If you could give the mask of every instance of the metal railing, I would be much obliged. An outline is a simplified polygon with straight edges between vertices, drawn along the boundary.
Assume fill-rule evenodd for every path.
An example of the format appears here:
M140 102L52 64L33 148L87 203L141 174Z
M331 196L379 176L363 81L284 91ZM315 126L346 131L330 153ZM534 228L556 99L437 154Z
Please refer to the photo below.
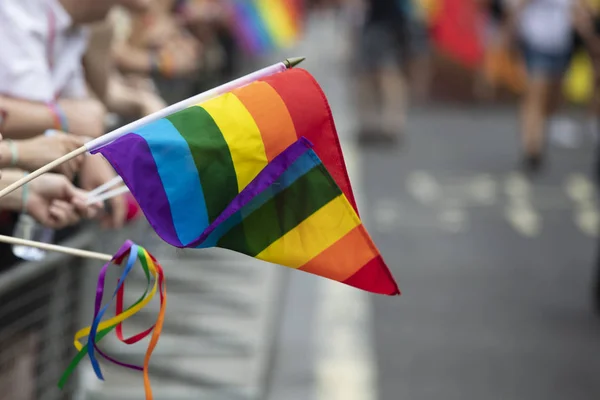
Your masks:
M0 274L0 399L21 400L48 400L71 399L76 389L76 380L72 380L63 391L58 389L57 384L60 375L72 356L72 336L81 322L81 289L86 278L82 260L60 254L52 253L40 262L19 264ZM85 230L64 244L85 249L90 249L94 239L93 230Z

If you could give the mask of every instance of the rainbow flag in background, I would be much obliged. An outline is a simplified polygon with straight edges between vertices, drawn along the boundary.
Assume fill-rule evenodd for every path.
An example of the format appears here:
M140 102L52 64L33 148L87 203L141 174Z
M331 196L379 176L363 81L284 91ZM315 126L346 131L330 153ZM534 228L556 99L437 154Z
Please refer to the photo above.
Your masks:
M282 48L288 48L294 44L300 34L303 15L302 8L302 0L230 0L231 10L231 24L236 37L242 48L247 52L255 55Z
M293 69L266 78L201 104L193 106L131 132L95 151L104 155L121 176L159 236L173 246L193 248L219 247L231 249L260 259L324 276L371 292L392 295L399 294L396 283L360 221L330 109L323 91L309 73L300 69Z

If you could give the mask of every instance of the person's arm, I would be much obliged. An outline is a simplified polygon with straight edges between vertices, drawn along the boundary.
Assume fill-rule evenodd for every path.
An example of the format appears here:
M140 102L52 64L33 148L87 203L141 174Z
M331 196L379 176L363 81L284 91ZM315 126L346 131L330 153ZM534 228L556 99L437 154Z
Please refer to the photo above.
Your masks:
M109 88L109 79L114 67L111 53L113 44L114 28L110 20L107 20L101 23L95 24L91 29L91 34L86 53L83 59L83 65L86 79L90 88L105 105Z
M3 133L7 138L18 139L30 138L39 135L48 129L60 129L56 122L56 118L49 106L44 103L9 97L0 95L0 109L6 110L8 116L4 122ZM100 101L89 98L81 99L61 99L58 103L60 110L64 115L68 128L68 132L81 136L98 137L104 133L104 119L106 111Z
M530 2L532 0L510 0L504 2L505 12L505 20L502 29L508 39L513 39L516 33L516 30L519 17Z
M594 20L596 16L596 13L592 5L588 0L576 0L573 5L573 24L576 31L581 38L584 44L591 53L598 53L600 49L599 46L600 45L598 36L595 31Z
M115 63L120 70L125 73L134 73L149 74L153 72L154 66L151 52L144 49L131 46L124 43L114 47L113 56Z
M48 129L52 129L56 128L54 117L46 104L40 102L36 102L13 98L0 95L0 109L6 110L7 114L3 127L3 135L8 138L17 139L24 139L36 136Z
M50 136L42 135L34 138L22 140L4 140L0 141L0 168L17 168L29 171L35 170L59 158L84 145L86 141L83 137L61 133ZM84 157L85 156L81 155L63 164L56 168L56 172L60 172L71 179L78 171Z

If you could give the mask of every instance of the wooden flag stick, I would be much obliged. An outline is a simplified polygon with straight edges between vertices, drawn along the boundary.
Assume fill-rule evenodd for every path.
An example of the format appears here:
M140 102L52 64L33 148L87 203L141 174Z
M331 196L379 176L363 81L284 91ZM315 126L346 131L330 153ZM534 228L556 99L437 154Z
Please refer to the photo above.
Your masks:
M64 163L88 151L95 150L115 140L121 136L138 128L196 104L206 101L230 91L249 84L257 80L292 68L304 61L303 57L290 58L259 70L202 93L179 102L117 129L93 140L88 142L82 147L46 165L8 186L0 191L0 199L32 180L47 172L52 170Z
M103 261L111 261L113 257L111 255L90 251L77 249L63 246L34 241L2 235L0 235L0 242L16 245L20 245L38 248L44 250L53 251L84 258L88 258Z
M33 172L16 181L0 191L0 198L4 197L27 183L43 174L51 171L62 164L82 154L86 153L87 149L85 146L83 146L57 159Z

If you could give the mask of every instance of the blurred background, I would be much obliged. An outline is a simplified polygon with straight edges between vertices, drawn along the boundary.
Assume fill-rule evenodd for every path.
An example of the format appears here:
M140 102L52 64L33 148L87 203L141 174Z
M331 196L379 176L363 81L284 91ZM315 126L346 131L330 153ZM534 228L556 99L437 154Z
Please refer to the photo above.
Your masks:
M70 150L66 138L48 139L47 129L65 130L72 136L96 136L255 69L294 56L308 57L301 65L317 78L330 102L362 218L401 287L401 297L378 297L308 274L266 264L222 250L174 251L155 236L132 199L124 195L111 204L112 224L74 220L64 224L48 223L39 208L6 205L0 226L3 234L27 237L51 230L42 240L113 253L127 237L147 247L165 267L170 295L165 328L150 367L154 398L167 400L230 399L324 400L551 399L589 400L600 398L600 263L597 250L600 221L597 207L600 26L596 1L570 0L76 0L3 0L0 4L0 105L4 142L17 143L20 159L34 160L22 165L7 151L3 168L33 169L49 151L58 157ZM26 249L0 245L0 399L22 400L39 399L144 399L142 374L104 363L105 382L98 381L85 361L62 392L55 384L75 353L71 345L72 334L89 321L98 263L54 254L33 255ZM123 361L141 363L147 342L127 347L107 337L101 349ZM154 323L156 306L134 318L125 331L137 332ZM57 119L35 119L52 100L60 106ZM86 190L86 171L76 172L67 181ZM132 296L143 290L143 274L128 285ZM24 214L32 215L34 229L23 229ZM110 175L93 180L98 185L109 179Z

